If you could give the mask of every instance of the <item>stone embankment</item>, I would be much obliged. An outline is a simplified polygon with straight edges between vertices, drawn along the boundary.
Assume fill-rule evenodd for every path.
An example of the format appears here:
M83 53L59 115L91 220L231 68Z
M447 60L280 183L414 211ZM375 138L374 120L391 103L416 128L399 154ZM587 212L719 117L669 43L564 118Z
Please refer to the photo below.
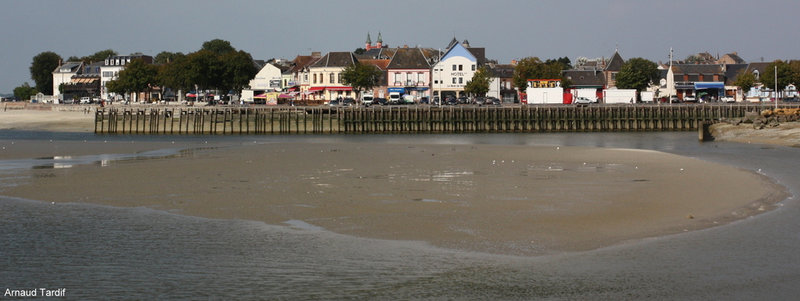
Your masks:
M746 112L744 117L738 118L723 119L720 121L734 125L747 124L752 124L754 129L763 129L769 127L777 127L783 123L800 121L800 109L794 108L780 108L778 109L771 109L763 110L760 112Z

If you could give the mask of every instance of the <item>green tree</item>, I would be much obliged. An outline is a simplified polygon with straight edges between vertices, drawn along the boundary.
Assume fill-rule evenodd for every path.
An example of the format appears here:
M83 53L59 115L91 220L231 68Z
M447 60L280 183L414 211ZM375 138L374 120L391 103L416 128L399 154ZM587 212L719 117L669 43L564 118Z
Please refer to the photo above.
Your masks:
M756 79L755 75L751 72L747 72L746 70L742 70L738 75L734 83L734 85L739 87L745 96L756 83Z
M188 62L188 77L192 83L196 84L201 90L213 88L218 88L222 87L224 68L217 54L209 50L203 50L192 53L187 56Z
M364 64L357 62L356 63L345 68L342 73L342 82L346 85L353 87L360 94L366 90L370 90L377 85L383 72L374 65Z
M796 78L796 74L794 73L790 64L781 60L776 60L768 65L766 69L760 76L760 81L766 88L773 89L775 88L775 69L777 66L777 87L778 91L783 91L787 85L795 82Z
M362 54L366 52L366 49L362 48L358 48L354 50L353 53L358 55Z
M118 54L117 52L111 49L105 49L107 50L102 50L95 53L89 56L84 57L80 60L87 64L103 61L107 58L113 56L117 56Z
M13 91L15 97L19 100L28 100L34 95L40 92L35 89L37 88L31 87L26 81L23 85L16 87Z
M163 86L169 87L178 90L188 91L191 90L194 84L191 72L191 68L189 60L187 56L176 56L174 60L164 65L159 68L158 79L159 83Z
M564 56L566 57L562 57L555 59L549 59L545 61L545 64L560 64L561 71L562 70L567 70L572 69L571 61L568 57Z
M248 53L242 50L234 52L229 52L220 56L220 60L223 70L223 75L221 78L221 82L218 87L225 91L234 90L238 93L244 86L248 85L250 80L254 78L259 71L253 62L252 56Z
M217 55L221 55L230 52L236 51L235 47L232 47L229 41L218 39L213 40L204 42L201 49L202 50L212 51L211 52Z
M172 52L162 51L155 56L154 60L154 64L160 65L169 63L176 60L177 58L181 56L185 56L184 54L180 52L174 53Z
M31 77L35 84L36 89L46 95L53 95L53 71L58 68L62 59L58 54L48 51L39 54L34 57L30 69Z
M467 81L467 82L464 88L464 92L470 95L477 96L485 96L489 89L491 79L491 75L489 71L484 67L480 67L474 74L471 80Z
M537 57L528 57L519 61L514 70L512 81L517 88L522 92L526 89L528 79L561 79L563 87L569 87L569 82L563 77L562 72L563 65L557 61L553 61L549 64L544 63Z
M107 83L107 87L110 92L118 93L147 92L144 100L148 100L150 92L158 83L157 77L158 73L158 67L147 63L140 59L136 59L127 64L124 70L120 71L119 76L116 80L111 81Z
M650 84L658 81L660 77L657 64L644 58L632 58L627 61L621 68L616 77L616 84L619 89L635 89L639 91L645 90Z

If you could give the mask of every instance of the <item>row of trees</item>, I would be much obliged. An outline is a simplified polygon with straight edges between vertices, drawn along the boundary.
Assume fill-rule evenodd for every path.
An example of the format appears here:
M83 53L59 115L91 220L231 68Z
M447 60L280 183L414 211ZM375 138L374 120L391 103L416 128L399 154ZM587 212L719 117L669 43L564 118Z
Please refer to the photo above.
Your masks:
M253 62L252 56L247 52L235 49L228 41L216 39L203 43L199 51L186 55L182 53L164 52L158 53L154 59L154 64L148 64L141 60L134 60L120 73L118 79L108 83L107 87L110 92L121 93L149 92L156 87L167 87L187 91L197 87L201 89L216 89L226 92L233 90L238 91L245 87L258 71L257 67ZM52 73L62 61L62 57L51 51L39 53L34 57L30 69L31 77L36 85L32 87L26 83L15 89L15 97L22 99L27 99L39 92L49 95L53 94L53 78ZM72 56L67 61L81 61L88 64L93 62L102 61L111 56L118 55L115 51L109 49L100 51L92 55L81 57Z
M147 64L141 61L133 61L120 73L117 80L110 82L107 86L110 92L119 93L149 92L154 88L160 86L187 91L196 88L201 90L210 89L222 90L226 95L230 90L239 91L244 88L255 75L259 71L254 63L251 55L245 51L237 50L227 41L216 39L204 43L199 51L185 55L181 53L161 52L154 59L155 65Z

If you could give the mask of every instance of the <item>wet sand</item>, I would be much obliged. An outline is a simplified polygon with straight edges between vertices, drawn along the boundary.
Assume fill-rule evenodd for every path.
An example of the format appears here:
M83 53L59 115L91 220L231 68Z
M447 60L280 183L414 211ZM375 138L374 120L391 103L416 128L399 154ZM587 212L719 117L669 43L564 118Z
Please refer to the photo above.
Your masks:
M588 250L632 240L711 227L766 211L787 196L783 188L761 175L731 167L675 155L651 151L570 147L332 143L265 143L174 145L163 143L83 142L1 141L0 159L59 154L112 153L172 147L188 148L177 157L123 161L61 169L31 169L9 175L0 173L0 181L16 184L0 186L0 194L55 202L82 202L127 207L141 206L183 214L214 218L254 220L297 227L320 227L338 233L380 239L423 241L441 247L502 254L529 255Z

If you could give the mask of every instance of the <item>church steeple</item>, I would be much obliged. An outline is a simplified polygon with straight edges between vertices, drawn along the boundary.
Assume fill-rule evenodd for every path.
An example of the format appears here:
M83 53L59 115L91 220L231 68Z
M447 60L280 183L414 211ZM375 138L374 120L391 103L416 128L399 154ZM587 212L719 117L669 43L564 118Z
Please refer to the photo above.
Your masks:
M370 33L368 32L366 41L365 46L366 51L371 49L371 45L372 41L371 40Z
M378 48L382 48L382 44L383 44L381 32L380 31L377 38L377 42L376 47Z

